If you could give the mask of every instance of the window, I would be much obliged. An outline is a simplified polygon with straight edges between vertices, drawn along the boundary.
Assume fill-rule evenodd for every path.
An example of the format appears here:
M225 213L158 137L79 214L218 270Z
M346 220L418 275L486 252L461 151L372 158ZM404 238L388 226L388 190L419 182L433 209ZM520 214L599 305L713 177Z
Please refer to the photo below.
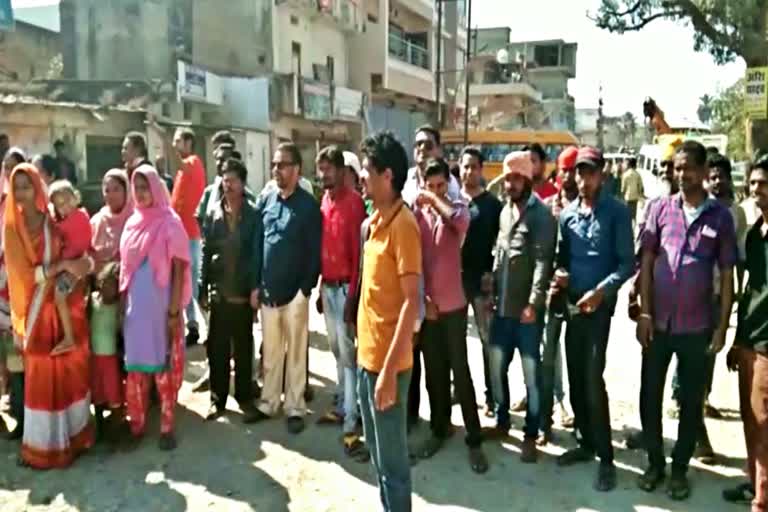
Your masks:
M559 65L559 45L539 45L535 47L534 56L535 63L539 66L544 67L554 67Z

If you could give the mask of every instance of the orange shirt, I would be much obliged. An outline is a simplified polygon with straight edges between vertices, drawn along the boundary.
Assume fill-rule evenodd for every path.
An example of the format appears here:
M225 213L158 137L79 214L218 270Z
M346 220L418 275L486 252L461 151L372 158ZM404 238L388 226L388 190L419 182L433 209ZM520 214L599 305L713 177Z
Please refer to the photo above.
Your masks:
M419 227L413 214L400 199L384 216L379 212L375 212L371 220L369 237L364 246L363 255L363 272L357 321L358 331L358 363L367 370L376 373L382 370L386 356L393 341L397 323L405 298L398 278L407 275L421 275L422 269L421 236ZM412 350L407 350L402 360L395 362L395 372L411 369L413 363Z
M171 201L171 205L180 218L190 240L199 240L201 236L199 226L195 214L204 192L206 184L206 175L201 159L196 155L192 154L182 160L182 167L176 173Z

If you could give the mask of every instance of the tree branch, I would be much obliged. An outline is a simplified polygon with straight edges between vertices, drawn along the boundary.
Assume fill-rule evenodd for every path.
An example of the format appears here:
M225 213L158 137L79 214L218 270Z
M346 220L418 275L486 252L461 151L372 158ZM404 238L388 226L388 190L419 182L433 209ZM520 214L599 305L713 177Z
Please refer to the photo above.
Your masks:
M708 21L704 13L690 0L673 0L669 2L676 5L683 11L682 14L689 17L695 30L703 35L715 45L723 46L743 55L743 49L740 44L728 35L720 31Z
M684 12L680 11L671 11L669 12L659 12L644 18L641 21L634 25L625 26L621 28L620 33L627 32L635 31L639 31L652 22L660 18L669 18L681 15ZM599 28L607 28L602 26Z

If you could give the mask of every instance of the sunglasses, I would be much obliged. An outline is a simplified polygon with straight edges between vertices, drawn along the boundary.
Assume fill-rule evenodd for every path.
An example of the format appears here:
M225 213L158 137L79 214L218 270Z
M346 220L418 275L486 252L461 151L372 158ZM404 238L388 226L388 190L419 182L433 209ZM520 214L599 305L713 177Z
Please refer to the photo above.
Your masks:
M429 150L434 149L435 145L431 140L427 139L423 140L417 141L413 144L415 148L419 148L423 147L425 150Z
M273 161L271 165L272 165L272 168L277 168L278 170L282 170L288 167L296 165L292 162L281 162L283 161L277 162Z

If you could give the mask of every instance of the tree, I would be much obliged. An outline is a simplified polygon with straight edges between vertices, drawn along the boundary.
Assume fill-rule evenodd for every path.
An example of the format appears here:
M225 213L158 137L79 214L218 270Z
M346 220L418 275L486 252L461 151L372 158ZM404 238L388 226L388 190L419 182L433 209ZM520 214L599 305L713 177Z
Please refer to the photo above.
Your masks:
M768 66L768 39L765 34L768 23L768 0L601 0L601 4L593 19L598 27L617 33L639 31L656 19L666 19L688 24L694 29L694 49L698 51L708 51L719 65L742 57L749 67ZM751 125L751 139L756 149L768 149L768 121L753 121Z
M714 131L728 135L728 154L730 158L737 161L748 159L745 131L746 115L744 108L744 80L741 79L731 86L720 92L711 102L713 127Z
M712 117L712 97L707 94L700 97L700 103L697 112L700 121L705 124L709 124Z

